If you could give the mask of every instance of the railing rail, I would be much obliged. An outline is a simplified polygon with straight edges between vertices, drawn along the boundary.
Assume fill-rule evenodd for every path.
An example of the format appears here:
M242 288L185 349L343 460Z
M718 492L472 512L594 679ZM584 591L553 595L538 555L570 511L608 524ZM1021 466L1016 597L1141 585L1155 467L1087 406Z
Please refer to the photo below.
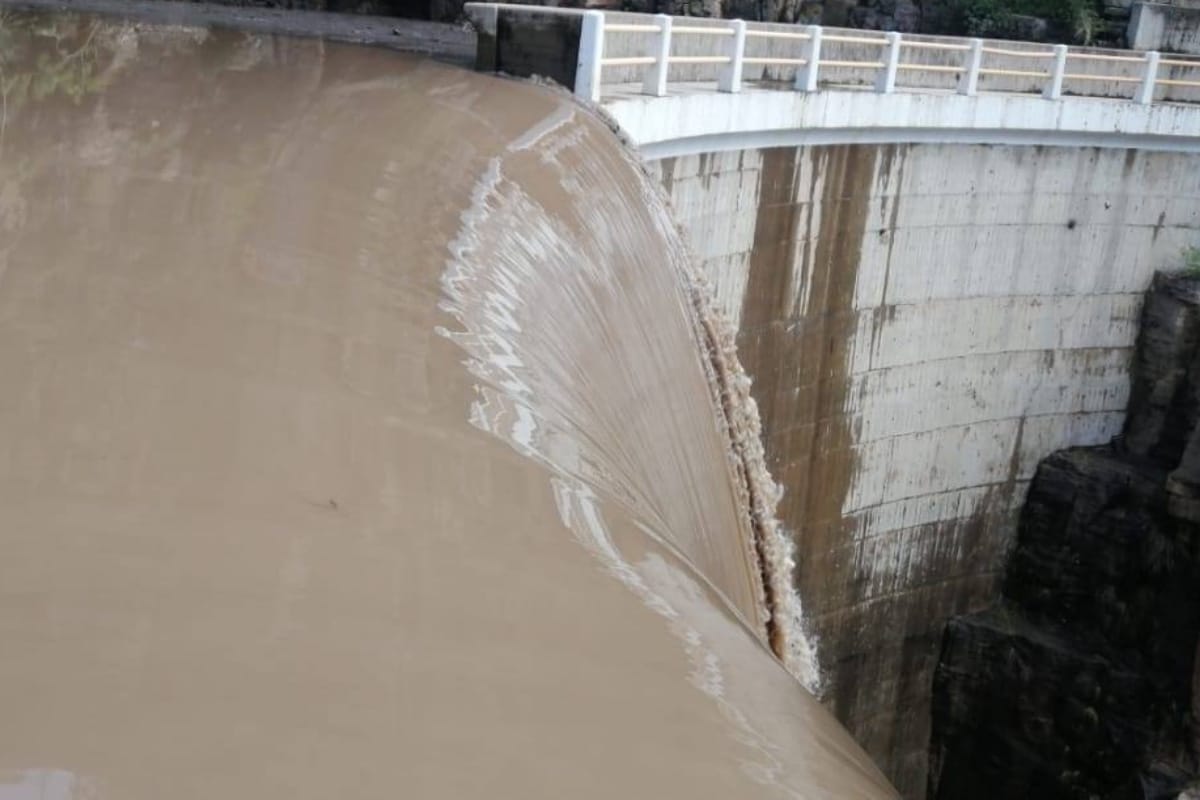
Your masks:
M929 87L937 75L959 94L970 96L989 91L1040 92L1046 99L1057 100L1067 95L1112 97L1125 86L1123 97L1144 105L1155 102L1173 88L1189 95L1170 99L1200 103L1200 59L1161 56L1156 52L1111 51L953 38L835 30L813 25L782 30L780 25L590 10L577 12L583 16L575 93L599 102L607 77L622 72L611 84L641 83L643 94L665 96L673 76L683 67L717 69L688 79L689 83L713 81L718 92L741 92L750 66L769 84L789 83L796 91L813 92L825 85L862 84L881 94ZM1020 83L1019 87L994 88L989 82ZM629 69L641 70L640 81L630 79ZM680 52L680 42L687 43L686 52ZM1164 66L1172 72L1162 76Z

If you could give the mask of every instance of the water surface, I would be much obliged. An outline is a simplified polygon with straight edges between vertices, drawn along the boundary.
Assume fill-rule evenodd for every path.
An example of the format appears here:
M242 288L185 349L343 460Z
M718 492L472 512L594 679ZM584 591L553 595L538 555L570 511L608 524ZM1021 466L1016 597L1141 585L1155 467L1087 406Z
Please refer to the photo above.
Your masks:
M608 129L560 93L388 53L311 41L6 14L0 21L0 643L0 797L110 798L681 797L886 797L892 794L870 762L767 649L768 607L745 496L685 273L687 257L662 204Z

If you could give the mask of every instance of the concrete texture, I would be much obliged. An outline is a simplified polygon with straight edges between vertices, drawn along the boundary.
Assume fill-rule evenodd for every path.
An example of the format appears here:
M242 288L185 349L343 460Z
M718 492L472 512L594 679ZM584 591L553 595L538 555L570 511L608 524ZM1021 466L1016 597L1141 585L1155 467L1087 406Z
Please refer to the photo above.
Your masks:
M1162 3L1140 2L1134 5L1128 29L1127 38L1131 48L1193 54L1200 54L1200 6L1194 3Z
M1120 431L1129 392L1128 371L1142 295L1155 269L1177 262L1184 246L1200 242L1200 159L1184 153L1073 147L914 143L793 146L683 155L650 161L649 168L663 182L723 310L737 323L739 346L763 419L769 463L786 490L780 516L795 534L799 560L796 578L827 675L826 700L907 797L920 797L926 784L930 686L942 630L948 617L987 606L997 597L997 576L1013 541L1016 515L1038 460L1065 446L1102 443Z
M1114 99L1073 97L1057 101L1016 94L982 94L972 97L929 91L884 95L863 91L826 89L812 94L763 88L745 89L740 94L723 94L698 85L683 85L666 98L652 98L624 89L606 90L605 108L638 145L644 158L804 144L938 142L1111 147L1200 152L1200 105L1177 103L1138 104Z

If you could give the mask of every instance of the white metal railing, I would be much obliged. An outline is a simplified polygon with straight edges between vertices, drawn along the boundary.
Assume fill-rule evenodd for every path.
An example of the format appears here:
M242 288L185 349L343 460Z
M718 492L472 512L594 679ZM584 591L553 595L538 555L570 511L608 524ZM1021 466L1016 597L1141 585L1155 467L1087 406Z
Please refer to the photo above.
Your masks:
M665 15L615 14L612 22L604 11L579 11L583 15L575 93L598 102L607 70L639 70L642 94L665 96L672 67L695 65L714 67L717 91L740 93L747 67L793 72L790 83L796 91L815 92L831 69L844 79L848 74L871 78L875 92L886 94L905 88L928 88L930 75L952 80L958 93L970 96L989 90L981 86L981 79L1035 82L1032 89L1053 100L1063 97L1065 84L1070 86L1070 94L1112 96L1113 87L1129 86L1132 99L1141 104L1152 103L1159 87L1181 87L1189 92L1200 89L1200 60L1131 51L1098 52L1090 49L923 36L907 38L896 32L882 33L827 30L815 25L791 28L735 20L681 19ZM748 52L748 43L769 40L775 44L769 54ZM675 43L685 40L703 40L702 47L690 42L687 53L678 53ZM919 57L928 53L939 54L943 63L932 63ZM640 54L631 55L631 38L642 42ZM1159 75L1162 67L1172 67L1170 78ZM1200 101L1198 92L1184 100ZM823 81L835 85L843 81L833 78ZM1031 91L1009 87L1002 91Z

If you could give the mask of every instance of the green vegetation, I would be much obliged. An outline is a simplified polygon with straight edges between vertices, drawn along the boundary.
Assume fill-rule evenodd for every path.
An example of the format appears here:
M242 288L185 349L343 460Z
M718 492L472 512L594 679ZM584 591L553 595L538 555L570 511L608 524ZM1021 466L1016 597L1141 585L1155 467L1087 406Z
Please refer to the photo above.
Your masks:
M1184 275L1190 278L1200 278L1200 247L1193 246L1185 249L1183 255L1184 266L1182 271Z
M111 55L111 42L96 32L107 29L103 25L72 14L58 15L49 22L38 16L6 13L0 10L0 123L7 122L29 100L37 102L59 95L77 103L86 95L99 91L102 87L102 76L98 65L101 59Z
M1052 39L1075 44L1091 44L1097 36L1102 18L1102 0L950 0L950 24L960 34L980 37L1029 39L1028 18L1044 19L1047 24L1046 34Z

